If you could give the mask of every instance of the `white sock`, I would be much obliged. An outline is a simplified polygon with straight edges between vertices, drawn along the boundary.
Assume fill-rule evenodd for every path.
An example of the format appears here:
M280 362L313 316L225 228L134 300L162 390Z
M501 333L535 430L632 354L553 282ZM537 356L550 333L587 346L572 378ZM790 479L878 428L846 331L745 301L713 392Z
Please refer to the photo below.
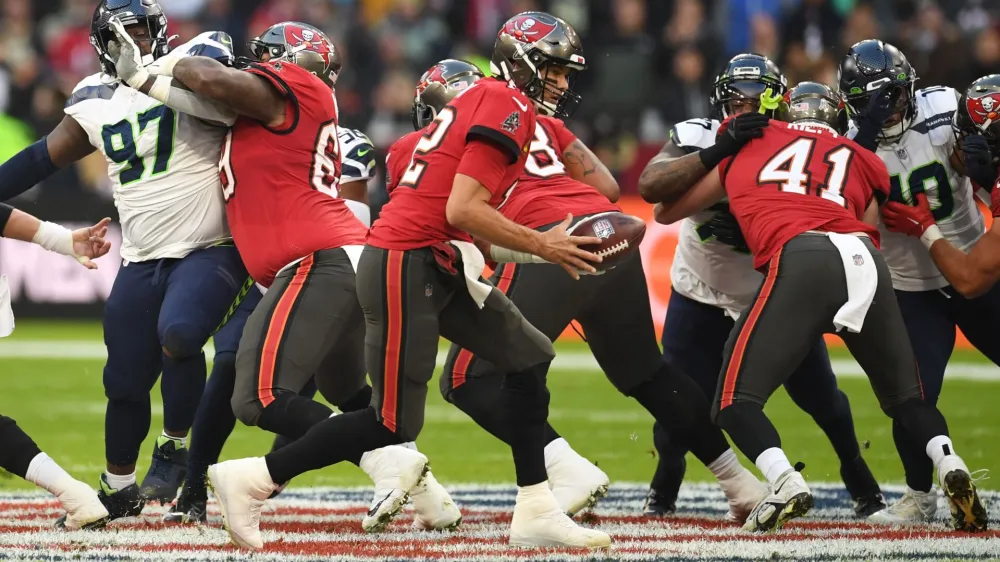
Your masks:
M735 477L739 475L742 467L734 451L730 448L721 455L707 467L716 477L719 480L727 480Z
M407 448L414 451L418 451L417 447L415 443L416 442L406 442L408 443L403 443L399 445L406 448Z
M547 444L544 449L544 454L545 464L547 468L552 466L556 462L568 454L574 452L572 448L564 438L560 437Z
M517 501L534 500L550 498L553 502L555 501L548 486L547 481L535 485L518 487L517 497Z
M165 438L175 442L178 448L182 448L186 447L186 437L179 437L168 435L164 429L161 433L161 438L162 439L158 439L158 445L160 441L164 443L166 442L161 440Z
M27 470L25 477L27 481L31 482L55 495L57 495L63 491L62 486L67 479L72 480L72 477L44 452L41 452L32 459Z
M945 456L951 455L955 455L954 447L951 440L948 436L940 435L929 440L925 448L926 453L932 460L936 466L943 460Z
M783 450L777 447L772 447L761 453L756 460L755 464L770 484L774 485L779 478L785 471L793 469Z
M115 475L105 471L105 480L110 487L115 490L121 490L131 485L136 483L136 472L126 475Z

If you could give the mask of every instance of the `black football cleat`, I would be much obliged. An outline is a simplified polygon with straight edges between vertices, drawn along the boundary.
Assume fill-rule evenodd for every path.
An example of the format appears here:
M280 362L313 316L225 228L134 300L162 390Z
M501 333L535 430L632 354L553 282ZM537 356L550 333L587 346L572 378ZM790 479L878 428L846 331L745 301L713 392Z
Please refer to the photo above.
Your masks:
M106 480L106 475L102 474L100 478L100 485L97 494L99 499L108 511L108 517L98 525L93 526L96 528L103 527L106 523L120 518L133 517L140 515L144 507L146 499L139 493L139 488L135 483L121 490L115 490L109 486ZM56 520L56 527L65 528L65 515Z
M144 498L149 502L170 503L177 495L180 487L186 476L188 456L188 450L184 447L178 447L174 440L161 436L158 440L153 452L151 465L140 486L140 490Z
M671 498L661 495L654 489L650 489L643 506L643 514L648 516L663 517L669 516L676 513L676 497Z
M851 497L856 517L863 519L887 507L886 503L877 482L863 458L860 456L855 459L841 464L840 474Z
M167 523L190 524L204 524L207 520L207 489L203 486L198 487L185 485L181 491L177 501L164 516L163 521Z

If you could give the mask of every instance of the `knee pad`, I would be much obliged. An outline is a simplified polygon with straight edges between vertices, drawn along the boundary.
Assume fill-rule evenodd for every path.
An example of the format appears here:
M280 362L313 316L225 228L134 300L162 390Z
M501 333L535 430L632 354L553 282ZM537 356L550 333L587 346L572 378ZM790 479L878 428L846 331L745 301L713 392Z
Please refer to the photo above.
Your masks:
M161 334L161 345L164 353L173 360L181 360L200 355L209 335L191 324L178 323L167 326Z

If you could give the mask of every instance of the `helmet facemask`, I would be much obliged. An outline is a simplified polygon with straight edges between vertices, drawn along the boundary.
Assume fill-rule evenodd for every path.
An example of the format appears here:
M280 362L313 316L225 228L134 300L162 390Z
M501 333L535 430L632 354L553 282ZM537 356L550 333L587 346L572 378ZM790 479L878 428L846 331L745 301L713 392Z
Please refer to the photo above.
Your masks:
M101 14L102 3L95 15L104 19L95 32L93 26L89 41L96 51L104 74L116 77L115 62L108 52L108 44L112 41L118 41L110 25L110 17L118 17L127 31L134 26L143 26L147 33L146 38L138 39L133 36L133 40L140 49L142 66L147 66L159 58L169 53L169 42L176 37L167 38L167 20L165 15L161 13L143 14L135 15L130 12L119 14L108 11Z
M760 107L761 96L766 90L771 89L771 95L784 95L786 90L785 86L779 82L766 79L743 80L726 78L718 81L713 94L713 104L723 120L736 115L758 111ZM765 114L773 118L774 110L767 110Z
M550 57L537 50L533 50L515 62L513 69L509 69L506 62L500 64L504 68L497 69L494 63L493 73L502 76L520 89L532 101L540 114L564 119L570 116L578 107L582 99L573 89L580 72L586 69L587 64ZM556 84L560 79L551 72L558 67L566 82L566 88L559 88Z
M900 91L891 116L880 132L877 138L880 143L884 142L891 143L898 141L912 125L916 118L917 111L916 106L916 99L915 80L910 80L897 86ZM863 118L874 93L850 96L847 97L846 104L854 121Z

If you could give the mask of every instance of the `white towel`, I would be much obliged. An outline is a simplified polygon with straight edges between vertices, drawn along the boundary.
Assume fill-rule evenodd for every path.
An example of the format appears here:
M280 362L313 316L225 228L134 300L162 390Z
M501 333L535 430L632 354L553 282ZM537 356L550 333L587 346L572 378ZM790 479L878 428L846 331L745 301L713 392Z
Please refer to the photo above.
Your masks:
M848 300L836 313L833 322L837 332L844 328L856 333L861 331L866 315L874 297L878 282L878 275L872 255L859 236L834 233L827 233L831 241L838 248L843 261L848 293Z
M9 336L13 331L15 326L13 313L11 306L11 298L7 279L6 275L0 275L0 338Z
M485 283L480 280L485 266L485 260L482 254L479 250L473 243L462 241L452 240L451 243L458 248L462 258L464 274L466 278L468 290L473 299L481 310L484 307L486 298L488 297L493 288L491 284Z

